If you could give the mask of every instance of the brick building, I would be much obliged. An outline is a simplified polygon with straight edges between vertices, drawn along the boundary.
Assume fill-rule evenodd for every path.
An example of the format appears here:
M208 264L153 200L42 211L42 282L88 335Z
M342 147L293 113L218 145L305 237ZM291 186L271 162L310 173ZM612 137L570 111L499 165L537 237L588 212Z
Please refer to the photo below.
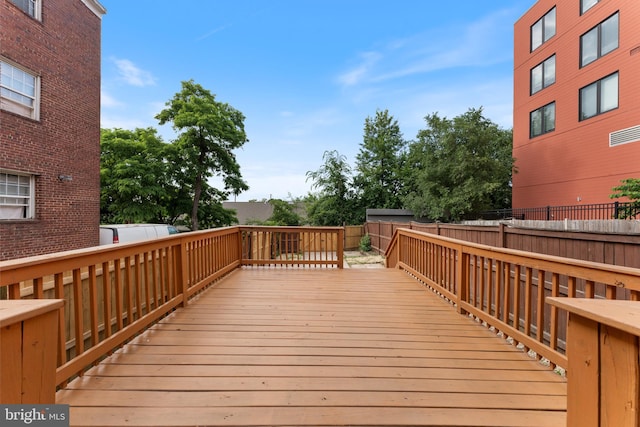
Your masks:
M100 134L100 69L101 19L106 10L95 0L0 0L0 260L15 258L98 245L100 182L99 174Z
M623 178L640 178L640 55L640 0L539 0L516 23L514 29L514 155L518 172L513 179L513 208L522 208L555 205L571 205L613 202L609 196Z

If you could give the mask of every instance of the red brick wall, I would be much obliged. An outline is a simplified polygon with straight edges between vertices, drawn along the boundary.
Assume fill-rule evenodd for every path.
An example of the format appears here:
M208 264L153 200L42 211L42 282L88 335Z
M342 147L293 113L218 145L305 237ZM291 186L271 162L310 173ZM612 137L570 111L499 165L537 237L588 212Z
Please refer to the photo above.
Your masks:
M97 245L99 233L99 204L100 52L101 20L79 0L50 0L42 2L42 18L41 23L29 17L7 0L0 0L0 55L41 76L40 119L36 121L0 110L0 167L18 171L36 174L36 218L32 220L14 221L0 221L0 260L36 255ZM61 174L73 176L71 182L60 182L57 178Z
M613 202L609 196L622 179L632 177L640 178L640 141L613 147L609 147L609 133L640 125L640 56L632 51L640 46L640 2L636 0L602 0L581 17L579 0L569 1L539 0L514 26L514 155L518 171L513 180L513 208L555 205L570 205ZM579 122L579 89L619 70L619 109ZM616 12L620 12L619 48L580 69L580 36ZM551 101L556 101L556 131L529 139L529 113ZM530 50L530 26L554 6L557 8L556 35L531 54ZM556 83L530 96L530 69L556 53Z

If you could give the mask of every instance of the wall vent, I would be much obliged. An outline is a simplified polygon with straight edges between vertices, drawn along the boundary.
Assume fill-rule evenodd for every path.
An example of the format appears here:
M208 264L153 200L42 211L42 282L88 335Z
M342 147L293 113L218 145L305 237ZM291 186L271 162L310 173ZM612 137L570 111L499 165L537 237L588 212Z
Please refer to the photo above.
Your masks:
M640 141L640 125L617 131L610 133L609 138L609 144L611 147L623 144Z

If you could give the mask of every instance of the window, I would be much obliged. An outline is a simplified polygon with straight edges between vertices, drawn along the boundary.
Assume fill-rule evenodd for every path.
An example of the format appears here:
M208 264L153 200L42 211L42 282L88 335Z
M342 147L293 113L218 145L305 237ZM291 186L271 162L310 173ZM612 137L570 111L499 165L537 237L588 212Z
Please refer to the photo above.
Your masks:
M585 120L608 111L618 108L618 72L617 72L580 89L580 120Z
M0 108L37 120L39 115L39 78L32 74L5 61L0 58Z
M555 102L552 102L530 113L530 137L532 138L555 130Z
M0 219L26 219L34 217L34 176L22 174L0 170Z
M36 19L40 20L41 0L11 0L11 2L30 16Z
M618 48L618 42L619 14L616 13L586 33L581 36L581 68L612 51Z
M556 82L555 81L556 57L553 55L542 63L538 65L531 70L531 95L532 95Z
M599 0L581 0L581 14L583 14L599 2Z
M554 7L531 27L531 50L532 52L556 34L556 8Z

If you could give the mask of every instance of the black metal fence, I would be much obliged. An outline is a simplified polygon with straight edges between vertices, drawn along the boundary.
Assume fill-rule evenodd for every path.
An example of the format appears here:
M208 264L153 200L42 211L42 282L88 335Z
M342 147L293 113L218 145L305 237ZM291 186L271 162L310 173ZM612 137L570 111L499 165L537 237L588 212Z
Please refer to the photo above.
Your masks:
M596 220L619 219L640 219L640 202L614 202L603 204L592 204L565 206L550 206L534 208L515 208L494 210L481 213L480 218L486 220L509 219L532 220L539 220L548 221L569 219L572 220Z

